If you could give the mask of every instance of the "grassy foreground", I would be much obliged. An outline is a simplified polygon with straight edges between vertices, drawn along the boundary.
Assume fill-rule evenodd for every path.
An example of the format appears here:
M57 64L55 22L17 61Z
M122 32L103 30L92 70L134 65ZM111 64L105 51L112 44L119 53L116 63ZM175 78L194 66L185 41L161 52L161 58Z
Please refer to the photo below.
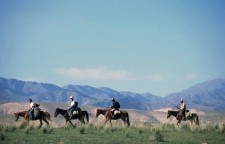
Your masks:
M85 143L92 144L96 143L101 144L116 144L127 143L131 144L144 143L157 143L188 144L217 144L224 143L225 139L225 124L213 126L200 127L190 128L189 125L183 125L180 129L171 124L163 124L145 127L138 126L124 127L116 127L96 126L92 124L89 124L85 126L79 126L75 129L69 126L67 127L56 128L50 127L39 128L35 126L31 125L26 125L26 123L22 123L19 125L7 125L9 126L0 125L0 144L14 144L12 143L19 144L41 144L51 144L61 144L78 143L80 144Z

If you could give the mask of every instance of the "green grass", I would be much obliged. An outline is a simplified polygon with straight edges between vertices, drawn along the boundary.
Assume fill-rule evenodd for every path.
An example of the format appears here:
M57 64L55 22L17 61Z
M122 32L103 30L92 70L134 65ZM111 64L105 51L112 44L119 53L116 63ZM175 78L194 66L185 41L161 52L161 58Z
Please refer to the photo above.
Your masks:
M115 126L111 127L106 127L101 125L97 126L91 124L83 126L78 126L74 129L72 126L58 128L48 127L39 128L32 126L27 126L21 129L21 125L15 126L14 125L8 126L4 126L0 124L0 144L17 143L22 143L43 144L56 143L60 144L81 143L86 143L90 144L94 143L103 144L110 144L125 143L123 144L150 143L157 144L161 143L168 144L166 143L181 144L191 144L208 143L212 144L223 143L225 140L225 132L224 134L225 125L219 126L210 126L190 128L188 125L184 125L179 128L171 124L163 124L146 127L140 127L136 126L128 127L119 127Z

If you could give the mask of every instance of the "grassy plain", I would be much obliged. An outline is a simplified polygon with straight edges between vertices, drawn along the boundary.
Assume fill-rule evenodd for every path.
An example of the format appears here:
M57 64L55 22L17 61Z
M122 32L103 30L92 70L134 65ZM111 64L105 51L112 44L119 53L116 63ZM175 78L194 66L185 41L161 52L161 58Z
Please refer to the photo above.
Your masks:
M159 144L157 143L190 144L219 144L224 143L225 139L225 124L221 125L204 127L199 127L191 128L187 125L183 125L179 128L172 124L163 124L145 127L139 126L123 127L119 127L113 126L111 127L100 125L97 126L90 124L84 126L78 125L75 129L70 126L58 128L48 127L39 128L33 125L26 125L24 122L19 125L10 125L6 126L0 125L0 143L3 144L19 144L41 144L48 144L52 143L57 144L65 144L76 143L83 144L81 143L94 144L119 144L124 143L122 144L152 143Z
M114 121L112 127L108 124L103 126L104 118L102 115L95 119L95 108L89 107L81 107L90 113L90 122L86 125L82 125L76 120L72 121L78 126L74 129L70 124L66 125L63 116L53 117L55 108L58 107L62 107L66 108L66 106L59 104L42 104L42 110L50 112L52 121L50 122L50 126L48 126L44 123L43 127L38 129L39 121L31 121L28 125L23 118L20 118L18 122L15 122L13 115L13 111L19 111L26 110L27 106L19 103L15 110L15 103L11 104L0 104L0 144L68 144L72 143L85 144L129 144L146 144L148 143L157 144L220 144L225 143L225 125L224 112L220 113L220 112L217 113L213 111L205 111L203 114L199 113L200 117L200 125L199 127L191 125L187 122L182 122L181 128L175 125L176 121L174 118L166 119L166 112L158 111L149 112L145 111L129 110L131 125L130 127L123 126L122 121Z

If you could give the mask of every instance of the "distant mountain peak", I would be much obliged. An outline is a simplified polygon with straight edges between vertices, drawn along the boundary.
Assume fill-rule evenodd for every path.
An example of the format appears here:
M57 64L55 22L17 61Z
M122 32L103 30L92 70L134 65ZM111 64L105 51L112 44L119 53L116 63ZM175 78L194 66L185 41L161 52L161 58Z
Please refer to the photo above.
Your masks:
M224 88L225 86L225 79L219 78L217 79L211 80L196 84L193 86L185 90L181 91L183 93L200 93L214 91L215 89Z
M121 104L121 108L147 110L152 110L161 108L172 107L179 104L180 98L183 98L188 108L225 108L225 79L220 79L210 80L205 82L199 83L187 89L177 93L173 93L165 97L161 97L153 95L150 93L136 93L128 91L123 91L121 92L105 87L96 88L88 85L84 86L78 85L69 85L62 87L53 84L33 82L29 82L13 79L8 79L0 77L0 101L4 102L21 101L28 101L29 97L36 101L43 102L69 103L69 96L73 95L80 105L86 105L102 107L109 107L111 104L111 98L116 98Z

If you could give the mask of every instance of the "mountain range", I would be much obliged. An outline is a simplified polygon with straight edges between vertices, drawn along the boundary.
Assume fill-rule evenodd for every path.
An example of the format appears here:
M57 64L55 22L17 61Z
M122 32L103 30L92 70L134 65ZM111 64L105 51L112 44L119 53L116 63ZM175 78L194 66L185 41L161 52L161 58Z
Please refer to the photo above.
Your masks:
M28 101L29 98L31 98L36 102L67 103L69 104L69 97L71 94L80 105L84 105L100 107L109 107L111 104L111 99L114 98L120 102L122 110L123 109L152 110L171 107L176 108L179 104L181 97L185 102L188 108L199 108L216 109L225 110L225 79L216 79L197 84L187 89L180 92L170 94L164 97L157 96L150 93L137 93L126 91L121 92L105 87L96 88L89 86L73 85L69 85L62 87L53 84L25 81L14 79L7 79L0 76L0 102L21 102Z

